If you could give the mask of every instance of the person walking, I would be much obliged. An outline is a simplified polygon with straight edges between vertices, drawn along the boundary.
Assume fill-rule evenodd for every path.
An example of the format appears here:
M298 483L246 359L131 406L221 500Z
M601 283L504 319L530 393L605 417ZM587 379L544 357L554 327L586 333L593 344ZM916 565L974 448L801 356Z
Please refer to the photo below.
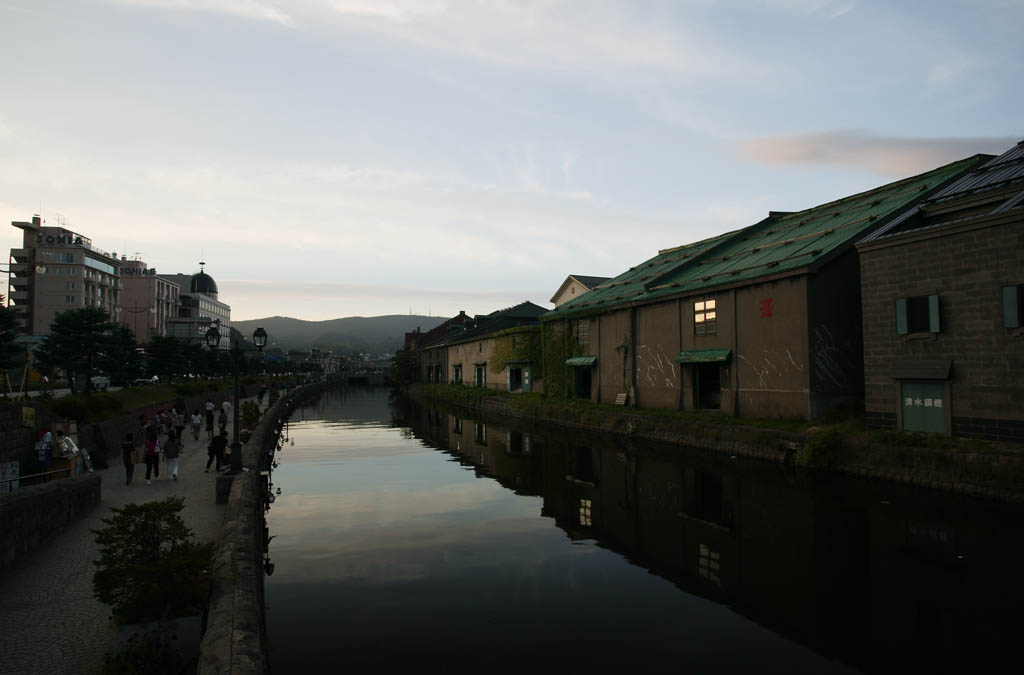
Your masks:
M183 442L183 433L186 427L186 423L184 413L184 409L179 410L177 406L175 406L172 411L173 426L176 432L176 438L180 443Z
M146 484L150 485L151 474L154 479L158 479L159 475L159 462L160 444L155 429L151 429L145 442Z
M214 413L212 407L206 410L205 416L206 428L208 439L212 441L214 437Z
M133 477L134 471L136 448L134 440L134 436L132 432L127 432L124 440L121 445L122 453L122 459L125 469L126 481L126 485L130 485Z
M218 422L219 432L226 435L226 429L228 422L228 417L225 410L223 408L218 415Z
M227 430L222 430L218 435L211 440L208 446L208 459L205 471L208 472L212 463L216 460L216 471L220 471L224 456L224 452L228 444L227 435Z
M192 430L193 432L194 441L198 441L203 419L200 413L199 409L194 409L191 419Z
M178 480L177 474L181 446L178 439L178 435L175 429L171 429L168 433L168 438L162 450L168 470L173 480Z

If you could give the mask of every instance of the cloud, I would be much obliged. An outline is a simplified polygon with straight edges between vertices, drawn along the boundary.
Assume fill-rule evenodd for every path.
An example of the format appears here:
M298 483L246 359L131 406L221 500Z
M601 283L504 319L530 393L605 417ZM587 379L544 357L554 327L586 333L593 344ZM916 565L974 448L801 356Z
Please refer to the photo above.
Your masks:
M855 8L856 0L768 0L759 4L764 4L770 9L800 16L820 16L830 20L848 13Z
M260 0L104 0L109 3L145 8L153 8L192 11L200 11L233 15L249 19L275 22L285 26L292 27L296 24L291 16L279 8L276 4Z
M383 33L393 39L506 66L544 71L581 72L603 79L617 79L624 72L639 71L685 79L758 81L769 69L757 60L744 58L691 22L670 22L660 12L640 13L629 2L590 2L582 12L578 3L567 0L540 2L512 2L508 0L465 0L461 2L419 2L396 0L336 0L330 4L340 22Z
M830 165L865 169L888 176L901 177L923 172L953 161L979 153L1000 154L1019 141L1017 137L925 138L888 136L861 130L835 130L824 132L755 138L739 142L738 149L741 156L760 164L797 166L802 165Z
M929 73L928 82L933 85L943 85L948 84L970 70L981 64L982 60L975 56L961 54L942 61L934 66Z

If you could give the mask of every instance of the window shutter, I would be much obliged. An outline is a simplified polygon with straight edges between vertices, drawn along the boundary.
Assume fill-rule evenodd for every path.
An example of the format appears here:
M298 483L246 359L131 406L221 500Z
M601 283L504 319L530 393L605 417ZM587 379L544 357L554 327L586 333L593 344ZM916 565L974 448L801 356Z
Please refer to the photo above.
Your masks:
M936 333L940 332L939 295L928 295L929 313L929 332Z
M1020 314L1018 300L1018 287L1014 286L1002 287L1002 298L1004 327L1009 328L1015 328L1020 327Z
M903 335L908 333L907 318L907 302L906 298L899 298L895 300L896 322L896 330L897 334Z

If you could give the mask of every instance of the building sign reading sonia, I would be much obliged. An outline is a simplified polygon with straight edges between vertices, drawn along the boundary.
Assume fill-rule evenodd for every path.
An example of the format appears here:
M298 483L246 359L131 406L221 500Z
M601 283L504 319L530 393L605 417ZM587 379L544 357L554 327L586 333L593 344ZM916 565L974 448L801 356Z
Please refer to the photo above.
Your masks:
M125 267L120 267L120 274L123 276L156 276L156 268L148 269Z
M37 244L58 245L72 245L81 246L89 242L79 235L69 232L64 232L60 234L41 234L37 235Z

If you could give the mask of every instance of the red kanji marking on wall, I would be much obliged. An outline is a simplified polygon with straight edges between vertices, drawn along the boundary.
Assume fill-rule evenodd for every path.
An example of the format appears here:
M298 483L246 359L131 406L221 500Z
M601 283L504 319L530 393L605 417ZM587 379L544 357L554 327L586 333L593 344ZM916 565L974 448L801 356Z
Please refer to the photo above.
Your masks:
M769 318L773 316L773 302L772 298L761 299L760 302L761 318Z

